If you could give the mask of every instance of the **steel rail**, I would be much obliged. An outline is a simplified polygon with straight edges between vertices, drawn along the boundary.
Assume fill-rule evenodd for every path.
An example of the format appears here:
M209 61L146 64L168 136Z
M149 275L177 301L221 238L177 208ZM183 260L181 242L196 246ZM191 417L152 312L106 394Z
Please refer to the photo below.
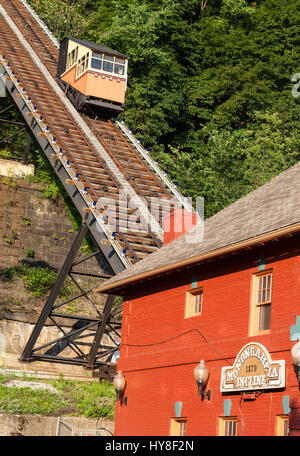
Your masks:
M19 81L16 85L17 88L22 86L22 92L20 91L19 96L23 98L24 102L29 105L29 109L32 111L32 115L40 124L42 132L38 135L47 137L49 144L53 143L54 133L55 129L51 121L44 116L42 122L40 114L44 111L39 107L39 103L34 100L30 92L25 88L26 84L22 82L15 69L13 58L11 58L5 69L8 75L10 71L10 79L14 82ZM92 206L94 202L99 200L99 196L91 184L85 176L85 174L72 155L68 152L64 152L63 155L58 152L56 158L59 159L65 168L80 192L86 194L85 198L86 200L89 192L94 197L93 200L87 201L87 206ZM76 183L76 175L74 171L69 168L68 162L73 164L73 166L82 176L85 185L82 185L79 180ZM60 138L61 144L59 148L60 149L65 146L66 150L68 150L67 146ZM3 55L2 60L2 65L5 55L5 51L0 47ZM123 254L124 246L120 248L120 256ZM113 231L109 232L107 237L109 239ZM57 142L55 147L58 149ZM18 55L19 59L20 55Z
M122 141L130 151L132 155L136 157L137 159L147 171L154 181L158 186L163 193L170 199L172 199L172 197L166 190L162 184L157 178L151 169L144 163L139 154L138 154L136 149L132 148L130 144L124 137L121 133L119 129L110 121L112 120L108 120L108 123Z
M126 180L123 180L123 184L122 187L125 192L130 196L134 202L140 209L141 217L145 223L148 223L148 218L153 219L153 218L150 212L146 217L146 220L144 219L145 215L143 214L147 212L147 208L145 208L143 202L138 198L133 189L132 186L127 184ZM26 27L21 30L18 26L16 21L16 17L10 15L11 19L22 34L25 38L27 35L28 28L32 29L32 26ZM5 2L6 8L10 6L14 8L15 13L20 16L19 8L16 7L16 0L11 0L8 6ZM40 54L39 57L47 69L51 73L53 77L53 69L52 64L50 68L46 61L45 61ZM156 221L152 220L153 226L155 226ZM160 230L159 225L157 225L158 232ZM30 43L33 44L33 40L31 39ZM34 50L38 52L37 48ZM4 1L1 0L0 3ZM79 114L76 112L77 116ZM122 176L122 173L119 175ZM22 21L24 20L22 17Z
M100 250L104 249L109 264L115 272L123 265L126 269L161 245L163 207L159 213L159 223L149 211L149 199L153 193L165 196L168 200L172 200L165 182L157 171L156 167L143 156L138 147L133 147L118 127L109 121L98 121L90 114L86 117L77 111L66 96L56 80L59 44L32 8L23 0L0 0L0 66L0 73L4 72L11 95L61 180L70 195L77 192L83 201L74 200L79 207L84 221L83 226L87 227L87 219L98 223L102 230L97 242ZM57 281L22 354L21 361L27 361L36 359L84 365L88 368L104 365L97 360L119 347L106 350L104 346L99 349L104 333L108 328L119 337L119 333L110 325L121 327L121 323L112 320L120 311L113 313L114 297L109 296L104 308L103 315L96 313L98 318L91 319L63 314L54 311L79 297L83 297L93 304L88 295L95 287L84 292L71 274L81 273L71 270L76 263L74 256L79 247L79 236L70 251ZM48 317L61 330L61 324L57 323L53 318L74 318L79 322L88 321L79 331L63 332L64 336L39 347L35 347L38 336ZM66 340L78 358L55 356L50 354L38 355L39 350ZM74 298L57 303L58 292L67 273L78 287L80 292ZM127 197L131 198L131 214L137 210L143 229L131 228L124 234L125 213L122 204L127 201ZM76 336L85 339L84 332L97 325L89 355L84 354L76 344ZM110 209L118 204L119 214L115 215L116 223L112 228L114 215ZM181 206L181 198L175 198L174 206ZM111 144L109 136L109 132L113 134L115 143ZM116 255L111 261L107 250ZM156 222L152 231L149 219ZM106 242L110 245L109 249L100 245ZM118 255L121 260L121 264L116 262ZM88 125L94 121L93 129Z
M143 204L139 198L135 199L137 198L134 196L134 200L135 204L140 205L140 209L142 212L141 213L141 217L143 218L146 216L143 214L143 210L146 210L144 209L143 208ZM126 192L128 192L128 190L132 192L132 190L129 190L133 187L128 186L127 182L126 185L124 180L123 183L123 188L124 190L127 185L127 189ZM152 216L149 213L150 217ZM135 195L137 194L133 194ZM56 93L55 94L56 96ZM78 116L78 113L77 114ZM106 160L107 162L107 159Z
M39 25L43 30L45 33L57 48L59 48L59 43L57 39L48 28L46 24L45 24L43 20L41 20L39 16L31 6L32 5L28 4L26 0L19 0L22 4L35 19Z
M129 174L128 172L122 165L113 152L108 146L106 142L102 139L101 135L97 130L96 132L96 137L98 138L102 145L110 155L116 164L120 169L125 177L129 180L131 184L135 189L140 196L144 199L149 211L151 210L150 205L147 199L142 190L135 182ZM149 233L155 242L159 247L161 246L161 242L160 242L152 231L151 229L146 227L148 229ZM126 238L127 237L123 233L119 232L125 240Z
M171 191L178 200L185 208L189 210L193 210L192 206L189 203L178 191L175 186L171 183L152 159L149 160L149 156L145 155L145 150L141 147L133 137L133 142L131 137L130 139L134 144L136 148L141 154L145 160L149 163L152 168L162 181ZM154 179L166 197L170 199L172 198L166 190L160 181L155 175L152 171L141 159L139 155L130 145L120 133L118 133L116 128L110 121L106 122L117 132L124 143L127 147L131 154L134 154L139 161L143 166L151 178ZM42 26L41 22L33 9L28 5L27 6L28 13L33 15L35 20L38 21L40 26ZM54 51L56 59L58 56L57 50L58 48L56 41L55 51ZM125 125L124 133L128 136L128 129ZM47 38L47 44L49 41L49 35L50 31L48 29ZM11 0L11 5L12 3L15 7L14 3L18 0ZM119 120L115 123L122 129L120 125ZM117 164L118 159L114 156L114 160ZM20 15L20 11L16 8L16 12ZM48 46L44 44L46 50L48 51ZM27 2L21 1L22 4L26 4ZM48 67L48 69L53 72L53 69ZM123 167L118 162L120 169ZM43 28L43 34L45 31L45 27L41 27ZM109 152L114 155L113 151ZM41 40L40 36L39 38L40 42Z
M139 140L133 135L129 128L125 125L124 121L116 120L116 123L126 136L134 145L139 151L143 157L155 171L160 177L174 195L181 203L184 208L189 212L193 212L193 207L187 199L183 196L172 182L168 179L166 175L151 157L141 144Z

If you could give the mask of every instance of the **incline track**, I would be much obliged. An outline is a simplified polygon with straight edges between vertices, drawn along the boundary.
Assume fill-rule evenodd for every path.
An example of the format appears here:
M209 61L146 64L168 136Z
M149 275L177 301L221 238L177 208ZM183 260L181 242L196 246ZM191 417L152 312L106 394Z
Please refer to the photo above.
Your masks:
M6 78L8 90L31 130L83 218L83 223L76 238L22 354L21 361L40 360L76 364L93 369L106 363L103 358L115 352L118 348L120 322L113 317L120 312L113 311L114 297L108 296L103 312L97 311L95 317L65 314L57 310L78 297L57 304L58 294L68 274L74 282L73 274L80 273L74 269L81 261L75 261L78 250L85 235L90 231L114 275L158 249L162 245L164 215L175 208L189 207L184 199L149 157L125 125L97 117L92 113L78 113L64 93L56 80L58 56L58 44L34 15L33 11L20 0L0 0L0 76ZM41 330L48 317L64 335L59 338L36 348ZM117 336L114 347L106 347L103 338L106 331ZM68 334L58 322L63 317L75 322ZM93 289L85 291L77 284L80 291L79 297L85 297L93 304L88 295ZM61 347L69 347L76 353L76 358L70 358ZM83 347L89 349L89 353L83 352Z
M26 89L26 94L33 100L38 112L43 114L43 121L64 150L69 163L75 171L77 176L84 184L92 198L98 202L97 206L106 209L105 224L112 220L114 227L114 240L119 242L121 251L126 250L131 264L152 252L161 245L159 235L146 228L136 233L134 229L130 229L124 234L127 222L122 217L122 210L119 206L123 204L123 199L120 195L121 183L116 180L105 162L83 136L72 118L33 63L3 19L1 18L0 42L2 54L6 56L22 84ZM96 119L92 116L84 115L84 119L125 178L130 184L137 195L144 200L147 207L162 227L164 211L163 204L156 199L163 197L166 199L166 210L173 201L164 184L149 167L138 153L126 140L118 128L111 121ZM35 20L18 0L4 1L0 2L53 77L55 77L58 57L58 50L37 24ZM109 203L113 203L113 209L117 211L119 216L117 220L111 211ZM127 210L127 214L133 213L135 208Z
M98 120L92 115L84 115L85 119L95 133L102 144L108 151L119 168L132 184L140 195L148 200L148 204L154 203L148 199L152 197L156 198L164 196L170 201L171 197L165 186L155 174L145 163L143 159L138 153L126 140L117 127L114 126L111 121ZM58 60L58 49L44 33L41 29L36 27L36 22L24 7L20 10L18 1L12 0L6 4L6 8L11 14L17 26L22 29L25 37L33 44L35 50L54 78L55 77ZM163 211L161 207L161 215L163 215ZM159 221L162 222L162 216Z
M58 62L58 49L54 44L45 34L42 29L38 26L36 21L29 12L22 4L20 1L12 0L1 0L0 2L5 9L26 38L31 43L42 62L46 65L49 71L55 76Z

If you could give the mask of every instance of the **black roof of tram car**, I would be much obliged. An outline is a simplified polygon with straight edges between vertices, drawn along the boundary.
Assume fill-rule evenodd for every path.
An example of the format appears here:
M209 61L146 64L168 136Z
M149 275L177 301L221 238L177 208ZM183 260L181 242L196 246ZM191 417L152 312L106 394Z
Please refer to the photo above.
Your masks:
M77 43L87 47L96 52L101 52L110 54L127 59L129 59L130 58L126 55L112 49L106 46L105 46L95 43L90 42L67 36L61 41L61 43L65 40L71 40Z

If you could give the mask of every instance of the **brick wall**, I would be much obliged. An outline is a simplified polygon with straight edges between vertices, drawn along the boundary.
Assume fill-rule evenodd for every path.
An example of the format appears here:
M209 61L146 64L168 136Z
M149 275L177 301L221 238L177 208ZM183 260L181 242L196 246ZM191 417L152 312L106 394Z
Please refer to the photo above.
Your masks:
M55 204L46 199L42 198L42 193L41 186L33 183L29 183L24 180L18 179L1 178L0 191L0 227L1 231L0 244L0 263L8 265L16 265L21 261L26 259L26 250L31 248L34 252L34 261L40 261L47 264L52 267L59 268L63 262L74 237L72 222L67 219L65 210L62 202Z
M238 435L252 436L277 435L277 416L284 414L283 398L288 395L292 416L293 433L296 434L300 415L298 411L299 389L293 368L290 351L293 344L290 340L290 326L296 323L296 315L300 314L299 300L300 294L299 267L299 236L273 243L270 247L264 246L186 270L176 274L169 274L133 287L124 306L121 352L118 368L122 370L127 381L126 393L128 400L127 406L118 404L116 418L116 435L169 435L171 418L175 416L175 402L182 402L181 417L187 417L187 435L219 435L219 417L224 416L224 400L231 399L231 415L238 418ZM255 399L247 397L239 393L220 393L221 368L232 364L241 348L249 342L258 342L267 348L273 360L286 360L286 387L278 390L266 390ZM258 272L259 259L262 255L266 257L266 268L273 268L273 292L271 322L270 334L249 337L250 302L252 274ZM203 310L201 316L184 318L186 292L195 280L198 276L197 285L203 287ZM213 398L210 402L198 396L193 370L200 360L204 359L210 371L210 377L207 389L211 389Z

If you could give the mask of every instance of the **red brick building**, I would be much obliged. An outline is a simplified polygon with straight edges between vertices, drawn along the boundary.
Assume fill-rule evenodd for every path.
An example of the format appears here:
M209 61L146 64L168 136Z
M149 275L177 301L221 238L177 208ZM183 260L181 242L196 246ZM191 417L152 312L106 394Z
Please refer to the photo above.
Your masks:
M297 164L261 187L205 221L204 226L198 225L165 245L161 249L104 284L97 291L124 296L122 336L118 366L127 381L123 399L117 403L115 435L156 436L180 435L201 436L231 435L252 436L300 435L300 391L291 350L300 338L300 164ZM193 370L203 359L209 371L209 378L203 394L199 396Z

